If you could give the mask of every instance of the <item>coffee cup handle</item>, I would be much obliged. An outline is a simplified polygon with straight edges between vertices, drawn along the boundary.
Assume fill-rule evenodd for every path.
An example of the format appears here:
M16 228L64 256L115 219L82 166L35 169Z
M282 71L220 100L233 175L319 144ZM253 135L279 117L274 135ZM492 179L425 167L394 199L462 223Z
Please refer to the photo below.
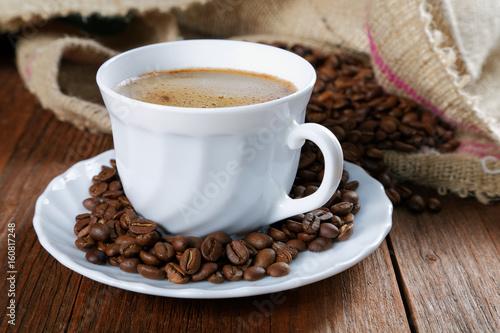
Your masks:
M306 197L297 199L293 199L286 194L278 201L269 218L270 223L278 221L291 216L317 209L327 202L333 195L338 186L342 176L343 168L343 154L341 146L336 137L326 127L313 123L307 123L303 124L298 124L288 133L287 144L290 149L300 149L307 139L317 145L323 154L325 167L323 180L316 192Z

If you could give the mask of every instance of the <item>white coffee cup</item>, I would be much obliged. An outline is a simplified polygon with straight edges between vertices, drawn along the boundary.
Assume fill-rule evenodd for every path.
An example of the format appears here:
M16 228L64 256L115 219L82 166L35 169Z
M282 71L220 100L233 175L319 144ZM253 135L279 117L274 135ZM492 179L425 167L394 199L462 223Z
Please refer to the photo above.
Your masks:
M339 142L330 131L318 124L304 123L306 109L316 78L315 70L306 60L292 53L275 47L247 42L223 40L187 40L145 46L119 54L103 64L97 74L97 82L111 119L117 166L126 195L138 213L154 221L171 233L202 236L219 230L232 234L249 231L287 217L318 208L331 198L339 183L343 167L343 156ZM174 107L151 104L131 99L115 92L114 88L125 79L145 73L187 68L213 68L236 69L272 75L291 82L298 88L297 92L283 98L263 103L243 106L207 109ZM296 175L302 145L307 138L321 149L325 162L324 176L318 191L304 198L292 199L288 196Z

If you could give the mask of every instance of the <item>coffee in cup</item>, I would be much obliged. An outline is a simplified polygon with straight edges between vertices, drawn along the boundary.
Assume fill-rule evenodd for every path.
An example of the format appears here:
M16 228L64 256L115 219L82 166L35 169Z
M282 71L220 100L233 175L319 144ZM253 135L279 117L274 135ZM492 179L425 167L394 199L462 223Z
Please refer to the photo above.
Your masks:
M120 94L130 98L149 103L178 107L215 108L256 104L266 102L284 97L293 93L298 90L292 83L269 75L229 69L214 69L199 68L195 69L188 69L168 71L151 72L128 78L117 85L114 90Z

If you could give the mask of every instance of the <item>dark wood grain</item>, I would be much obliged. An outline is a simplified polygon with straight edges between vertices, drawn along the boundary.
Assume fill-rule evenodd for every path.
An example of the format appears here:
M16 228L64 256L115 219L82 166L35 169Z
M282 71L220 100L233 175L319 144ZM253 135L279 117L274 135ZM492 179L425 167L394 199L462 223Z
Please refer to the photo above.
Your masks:
M132 327L140 327L144 330L161 331L168 327L171 332L184 331L217 331L218 327L223 328L232 328L236 331L280 332L285 331L348 331L353 328L363 331L408 332L408 324L394 274L393 275L387 248L384 244L364 261L343 273L317 283L292 290L266 295L233 299L211 300L203 300L177 299L136 294L109 287L84 278L81 284L70 326L70 332L85 327L85 332L98 330L124 332L132 331ZM116 320L109 321L112 307ZM136 311L142 315L135 315L130 311ZM380 317L381 308L384 312L384 316ZM104 309L96 312L95 308Z
M442 214L413 215L402 209L397 209L393 219L395 225L388 242L383 242L380 248L360 263L338 275L310 285L280 293L232 299L196 300L159 297L129 292L95 282L65 268L44 250L38 242L32 224L35 201L52 179L75 163L112 148L112 137L80 131L68 124L58 121L51 112L42 108L31 94L24 89L11 57L0 57L0 157L0 257L6 258L7 251L6 224L16 224L16 326L8 325L4 311L8 305L6 271L6 265L1 265L0 284L0 331L41 332L119 332L176 331L203 332L239 331L268 332L296 331L307 332L404 332L411 331L493 331L498 327L499 241L498 204L486 207L474 201L445 197Z
M411 311L410 323L419 331L424 332L432 331L441 332L500 332L500 206L498 202L488 206L480 205L473 199L460 199L449 197L442 197L443 209L440 214L425 213L420 215L411 215L402 209L397 209L393 217L394 223L390 237L398 267L401 273L402 286Z

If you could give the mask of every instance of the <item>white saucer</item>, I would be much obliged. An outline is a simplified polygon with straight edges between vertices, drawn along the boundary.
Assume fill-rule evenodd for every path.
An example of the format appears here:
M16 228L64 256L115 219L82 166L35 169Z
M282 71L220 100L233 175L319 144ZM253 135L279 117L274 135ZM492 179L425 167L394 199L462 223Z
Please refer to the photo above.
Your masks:
M147 279L138 274L126 273L108 264L103 266L92 264L85 259L85 254L73 245L76 238L73 232L75 215L86 212L81 202L88 197L88 190L93 176L99 173L102 165L109 165L110 159L114 158L114 151L110 150L88 160L79 162L52 180L37 201L33 221L34 228L43 247L63 265L76 272L101 283L127 290L153 295L183 298L229 298L265 294L300 287L330 277L351 267L372 253L381 243L391 228L393 207L380 183L368 175L362 168L346 162L344 167L350 174L349 181L359 180L358 192L360 199L361 209L355 218L353 235L347 240L342 242L336 242L332 249L321 253L301 252L291 264L291 273L287 276L279 278L267 277L255 282L242 281L234 282L226 282L217 285L206 281L179 285L166 280L159 281Z

